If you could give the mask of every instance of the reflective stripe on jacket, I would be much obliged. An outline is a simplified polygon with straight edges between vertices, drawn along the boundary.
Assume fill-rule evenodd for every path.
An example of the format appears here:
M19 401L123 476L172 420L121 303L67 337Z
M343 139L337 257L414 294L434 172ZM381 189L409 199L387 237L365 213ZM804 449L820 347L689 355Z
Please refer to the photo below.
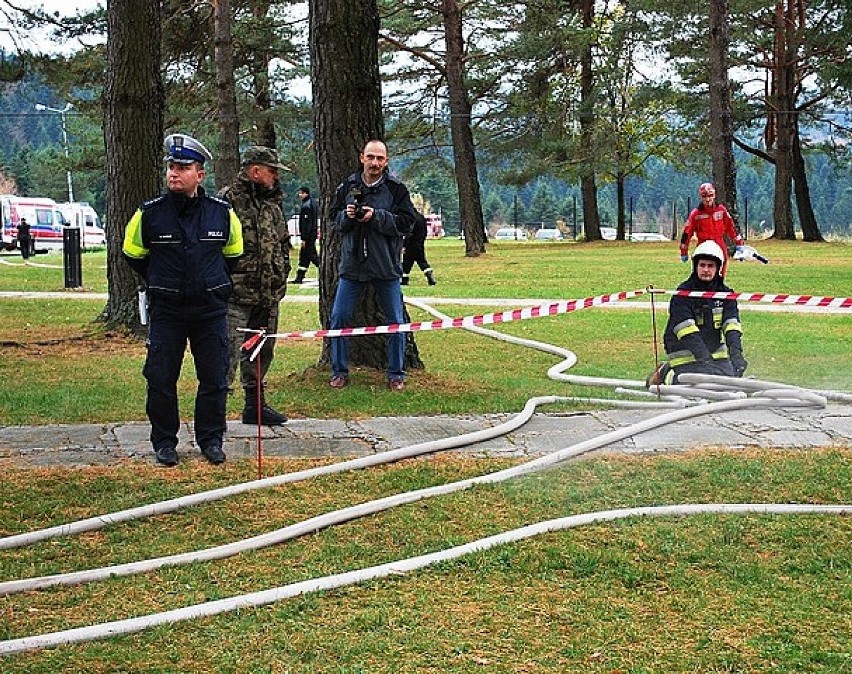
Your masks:
M742 330L736 301L674 295L671 299L669 307L669 318L664 335L664 346L670 365L674 367L694 362L728 359L728 349L741 351L741 336ZM701 283L694 274L679 286L677 290L725 292L732 291L720 281L712 284Z

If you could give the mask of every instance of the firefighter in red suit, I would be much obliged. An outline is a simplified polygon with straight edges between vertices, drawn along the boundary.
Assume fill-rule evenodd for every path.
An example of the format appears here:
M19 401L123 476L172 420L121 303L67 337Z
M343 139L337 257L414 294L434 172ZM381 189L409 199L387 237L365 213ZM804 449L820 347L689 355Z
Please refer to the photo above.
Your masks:
M689 242L694 234L699 245L705 241L713 241L725 252L725 259L721 271L721 277L725 276L728 261L727 248L725 240L726 235L734 242L738 249L744 245L743 237L736 231L732 218L724 205L715 203L716 191L712 183L702 183L698 190L701 204L690 213L683 230L680 242L680 254L682 263L689 260L688 252Z

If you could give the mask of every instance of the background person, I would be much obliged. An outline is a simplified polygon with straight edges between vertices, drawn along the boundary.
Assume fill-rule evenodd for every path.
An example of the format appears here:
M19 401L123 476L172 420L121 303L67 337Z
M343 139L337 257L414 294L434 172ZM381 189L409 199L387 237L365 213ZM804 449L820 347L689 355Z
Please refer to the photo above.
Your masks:
M710 299L675 295L670 299L668 320L664 334L664 346L668 361L647 379L648 385L677 383L679 374L692 373L742 377L747 366L742 347L742 331L736 299ZM678 290L731 293L731 289L725 285L720 273L725 258L723 250L714 241L706 241L696 246L692 257L693 271L689 278L678 286Z
M341 234L342 242L338 284L331 314L331 329L349 327L356 307L367 284L372 284L388 325L403 323L404 317L400 282L401 272L401 255L404 238L411 230L416 216L407 187L388 172L388 155L386 145L380 140L370 140L359 155L362 170L351 175L338 186L333 203L331 226ZM402 332L387 335L387 375L389 389L398 391L404 389L404 360L405 336ZM349 382L349 338L331 338L332 377L329 386L340 389Z
M298 192L298 196L301 201L298 223L301 242L297 274L291 283L302 284L311 263L319 269L319 256L316 248L318 231L317 224L317 209L308 187L302 186Z
M682 262L686 262L688 258L688 249L691 238L694 234L698 244L708 240L713 241L721 248L725 256L720 274L725 277L728 255L725 239L726 235L734 242L738 249L744 245L743 237L736 231L732 218L724 205L715 203L716 191L712 183L707 182L700 185L698 191L701 202L697 208L693 209L689 215L683 230L680 242L680 254Z
M199 141L185 134L171 134L165 140L168 191L163 195L144 203L127 224L123 244L123 253L130 266L146 280L149 305L149 329L146 360L143 370L147 383L146 409L151 425L151 440L158 463L175 466L179 459L177 451L179 420L177 386L187 342L193 355L198 385L195 401L195 440L205 458L215 465L226 461L222 443L226 425L228 351L227 300L232 288L227 262L241 256L243 249L240 221L227 203L206 195L201 185L205 175L204 165L212 156Z
M411 271L415 262L424 274L430 287L437 284L434 273L425 256L425 243L427 236L427 225L425 217L419 211L415 211L415 221L411 232L405 239L402 266L402 272L401 285L408 285Z
M17 235L18 245L23 259L28 259L33 254L34 248L34 242L31 233L31 228L25 217L20 219L17 229Z
M241 171L234 182L219 194L230 204L242 223L244 253L232 269L234 288L228 302L228 319L230 358L227 380L231 387L238 367L245 398L242 420L244 424L258 424L258 397L260 401L260 424L274 426L286 423L287 417L270 406L265 400L264 381L274 358L275 338L268 338L258 355L261 379L257 377L258 363L249 360L252 354L241 349L243 343L253 335L237 328L265 329L272 334L277 332L280 300L286 295L287 278L290 271L290 238L285 217L281 208L282 196L279 180L279 170L286 170L275 149L254 145L243 152Z

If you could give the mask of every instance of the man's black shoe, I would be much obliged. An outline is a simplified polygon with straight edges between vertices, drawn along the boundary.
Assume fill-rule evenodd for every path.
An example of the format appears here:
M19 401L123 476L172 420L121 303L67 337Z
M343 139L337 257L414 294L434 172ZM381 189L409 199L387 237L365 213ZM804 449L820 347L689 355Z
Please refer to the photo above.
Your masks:
M270 406L264 403L261 408L261 415L260 424L267 426L279 426L287 423L287 417ZM256 425L258 421L257 407L248 403L244 409L242 415L242 424Z
M168 467L172 467L177 465L179 461L178 453L174 447L164 447L155 450L156 461L160 464Z
M211 464L218 465L224 463L226 459L226 456L220 443L215 443L205 448L201 448L201 453Z

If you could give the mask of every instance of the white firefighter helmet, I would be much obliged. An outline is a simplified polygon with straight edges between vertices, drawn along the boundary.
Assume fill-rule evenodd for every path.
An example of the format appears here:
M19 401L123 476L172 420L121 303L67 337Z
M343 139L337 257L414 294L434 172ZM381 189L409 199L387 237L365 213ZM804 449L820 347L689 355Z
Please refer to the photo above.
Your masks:
M715 241L707 240L698 245L694 250L692 256L694 266L699 258L709 258L715 260L720 271L725 261L725 255L721 247Z

